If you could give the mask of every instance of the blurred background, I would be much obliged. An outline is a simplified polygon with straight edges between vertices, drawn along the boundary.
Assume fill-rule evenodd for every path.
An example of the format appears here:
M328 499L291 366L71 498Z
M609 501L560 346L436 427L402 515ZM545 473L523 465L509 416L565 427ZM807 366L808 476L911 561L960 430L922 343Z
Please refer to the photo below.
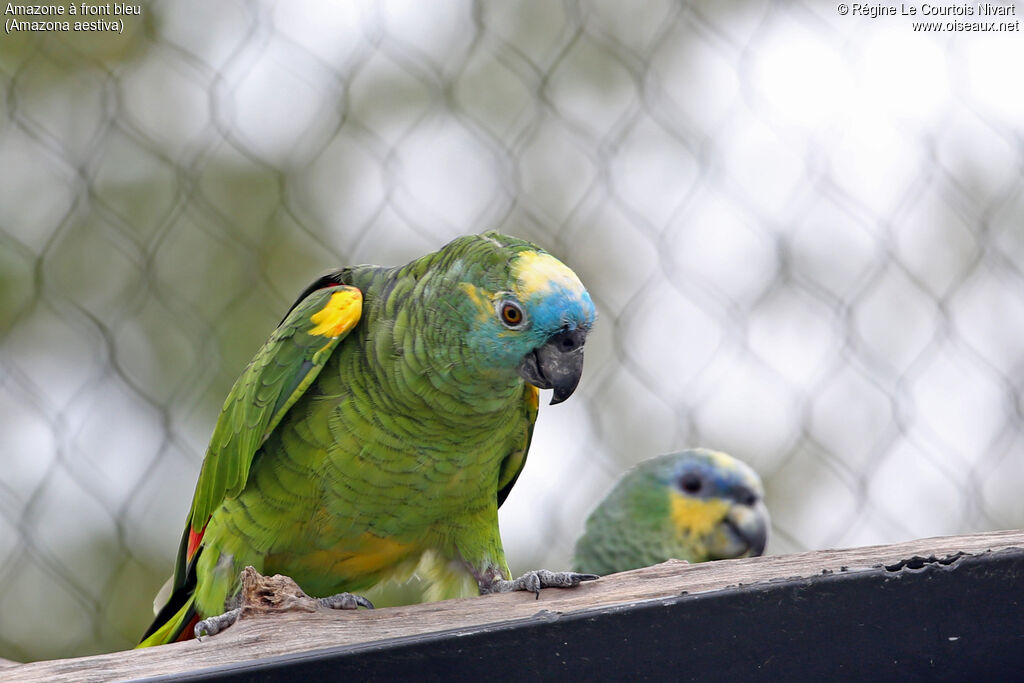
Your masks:
M149 3L117 33L23 32L0 36L0 656L19 660L64 657L131 647L150 620L152 596L168 575L211 428L232 382L302 288L324 269L354 263L401 264L466 233L494 228L536 241L579 272L600 308L582 384L570 402L542 409L529 464L500 515L512 571L565 567L586 515L627 467L650 456L697 444L722 449L749 462L764 478L773 521L769 554L1024 526L1024 89L1020 88L1021 33L919 33L905 17L838 16L834 2L550 0L308 1L177 0Z

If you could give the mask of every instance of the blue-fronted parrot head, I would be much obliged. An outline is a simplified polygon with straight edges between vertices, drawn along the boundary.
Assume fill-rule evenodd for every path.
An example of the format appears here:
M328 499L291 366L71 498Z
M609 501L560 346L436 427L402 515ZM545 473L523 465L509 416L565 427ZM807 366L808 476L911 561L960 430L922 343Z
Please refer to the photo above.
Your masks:
M769 516L763 501L763 487L757 474L746 464L723 453L706 449L691 449L645 460L624 475L588 518L585 531L576 544L574 568L578 571L606 574L647 566L674 558L694 562L762 555L766 544Z
M707 559L711 560L762 555L766 544L769 516L763 501L764 493L760 478L748 465L721 452L707 449L692 449L656 460L655 475L668 494L670 519L679 534L697 546L702 547Z
M576 274L556 258L529 242L491 232L473 238L485 242L486 251L474 251L483 263L468 263L458 285L463 297L458 308L466 326L465 343L483 363L495 368L513 369L528 383L540 389L554 389L551 403L559 403L573 393L581 376L583 364L583 346L597 314L589 294Z

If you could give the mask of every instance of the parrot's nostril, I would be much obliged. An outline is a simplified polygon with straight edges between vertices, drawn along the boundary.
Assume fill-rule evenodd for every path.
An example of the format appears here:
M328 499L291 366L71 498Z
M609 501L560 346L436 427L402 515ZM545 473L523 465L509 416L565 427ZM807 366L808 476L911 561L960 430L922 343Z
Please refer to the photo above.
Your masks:
M550 340L556 349L563 353L569 353L581 347L585 338L585 334L580 330L570 330L564 329L555 335Z

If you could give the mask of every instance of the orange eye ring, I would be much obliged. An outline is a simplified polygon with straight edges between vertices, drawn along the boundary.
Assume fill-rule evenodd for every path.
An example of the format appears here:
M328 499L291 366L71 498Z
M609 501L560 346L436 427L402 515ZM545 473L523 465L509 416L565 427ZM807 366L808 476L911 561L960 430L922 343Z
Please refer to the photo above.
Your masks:
M500 304L499 311L499 315L502 323L511 328L517 328L523 325L525 318L523 310L519 305L511 301L505 301Z

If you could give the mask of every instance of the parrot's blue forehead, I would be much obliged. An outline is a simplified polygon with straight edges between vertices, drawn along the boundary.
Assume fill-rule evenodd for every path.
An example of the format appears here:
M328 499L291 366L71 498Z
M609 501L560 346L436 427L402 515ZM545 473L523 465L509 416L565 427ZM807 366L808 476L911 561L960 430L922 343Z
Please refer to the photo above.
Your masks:
M589 294L575 273L552 255L539 251L525 251L518 254L511 264L511 275L513 279L513 290L519 300L529 306L534 325L542 330L555 330L562 328L591 327L596 315L595 308Z
M731 490L738 486L744 486L759 495L763 495L763 487L757 474L746 464L722 452L702 448L689 450L671 457L667 461L663 473L669 481L678 481L686 472L694 472L700 474L704 480L710 482L713 488L722 492Z

